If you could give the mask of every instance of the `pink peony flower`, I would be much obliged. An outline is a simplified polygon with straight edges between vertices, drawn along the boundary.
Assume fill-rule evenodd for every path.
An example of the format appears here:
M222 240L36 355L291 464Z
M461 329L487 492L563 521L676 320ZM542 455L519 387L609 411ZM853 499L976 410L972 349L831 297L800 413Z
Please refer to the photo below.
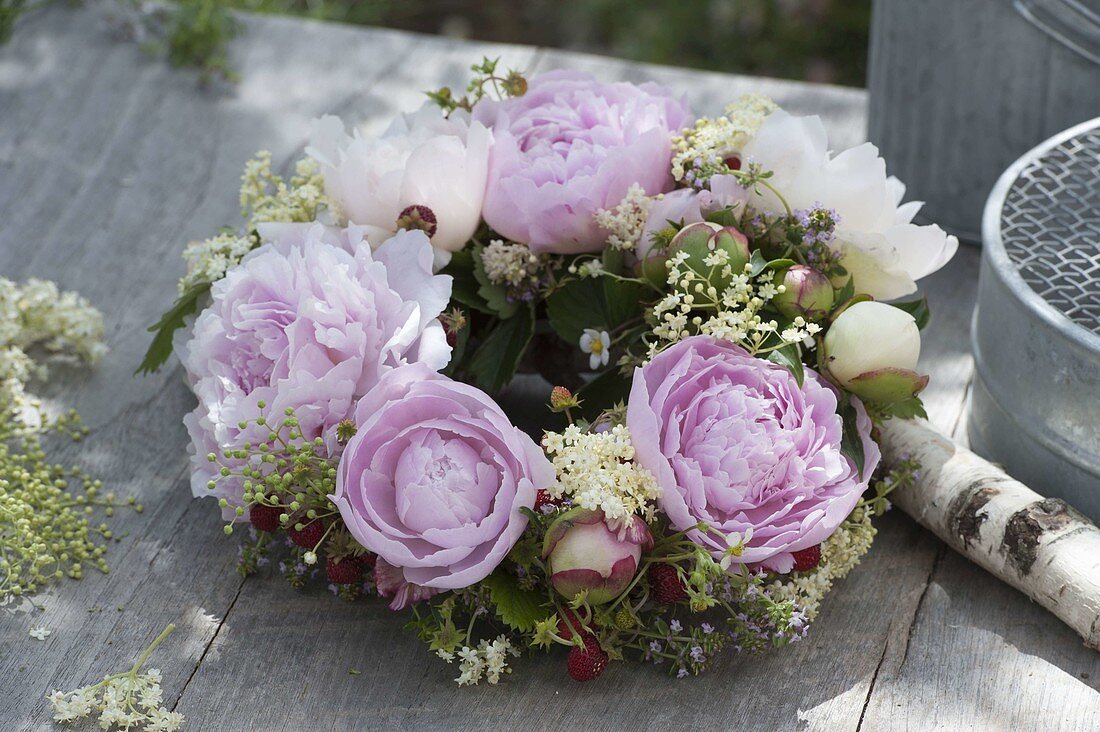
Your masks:
M241 501L244 488L236 477L220 478L206 455L262 441L269 429L253 425L242 430L238 423L258 417L260 400L266 403L264 414L280 420L286 407L294 407L304 439L324 438L335 449L335 425L352 415L357 401L389 370L410 362L424 363L426 369L442 369L449 361L450 349L437 317L448 304L451 278L432 274L432 248L423 232L401 232L373 252L352 229L337 235L318 224L272 230L286 236L254 251L211 288L212 304L197 318L181 356L200 406L184 419L192 440L192 491L197 496L211 495L228 500L227 518ZM207 485L210 480L218 481L212 492ZM346 249L325 243L341 241Z
M439 375L423 364L413 364L387 373L373 390L361 400L356 410L357 433L346 446L340 463L334 500L351 534L382 561L400 569L405 583L421 588L452 589L467 587L487 577L502 562L529 522L520 508L533 508L537 491L555 482L555 469L531 438L513 426L498 405L482 391ZM403 588L391 581L388 586L397 594ZM414 596L415 587L404 594Z
M656 84L600 83L585 73L555 70L532 78L526 95L502 101L484 100L475 107L474 117L493 128L495 143L490 154L489 179L483 212L486 222L502 235L514 241L526 243L536 252L571 253L600 251L608 234L593 221L596 210L611 208L621 202L631 185L637 182L649 196L672 189L670 138L693 120L684 103Z
M753 530L739 562L784 573L793 569L793 552L821 543L833 533L855 506L880 458L879 448L870 437L871 423L861 404L853 399L865 456L862 472L841 452L842 420L837 414L837 393L809 369L801 389L788 369L754 357L737 345L705 336L695 336L678 342L635 371L626 419L637 451L636 461L655 475L663 490L658 504L677 530L687 530L692 540L721 557L727 547L726 535ZM706 533L690 528L703 521L713 529Z

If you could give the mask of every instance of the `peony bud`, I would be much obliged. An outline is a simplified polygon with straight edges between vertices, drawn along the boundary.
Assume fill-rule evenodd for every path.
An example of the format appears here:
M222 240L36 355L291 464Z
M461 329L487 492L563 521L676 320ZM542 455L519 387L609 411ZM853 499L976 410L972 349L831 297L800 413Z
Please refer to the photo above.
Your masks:
M816 269L802 265L793 265L785 271L775 284L783 284L786 290L773 298L771 302L783 315L792 320L800 316L812 321L822 319L832 308L834 301L833 288L828 278Z
M881 302L866 301L854 304L838 315L825 335L824 345L828 371L839 384L866 401L888 404L916 395L928 384L928 377L915 372L920 350L920 334L914 318L903 310Z
M734 227L724 227L711 222L701 222L687 225L671 240L669 247L669 252L684 251L688 255L686 263L693 271L704 275L712 270L712 265L707 264L707 259L713 252L721 250L727 254L726 263L730 268L731 273L738 274L743 271L750 258L750 254L747 237ZM723 267L717 267L709 283L720 290L729 285L729 277L722 274Z
M549 528L544 541L543 557L547 559L551 584L564 598L571 599L583 590L587 590L587 600L593 604L601 604L612 600L626 590L637 572L642 550L653 547L653 538L646 524L638 515L611 522L606 521L603 511L575 508L560 515Z

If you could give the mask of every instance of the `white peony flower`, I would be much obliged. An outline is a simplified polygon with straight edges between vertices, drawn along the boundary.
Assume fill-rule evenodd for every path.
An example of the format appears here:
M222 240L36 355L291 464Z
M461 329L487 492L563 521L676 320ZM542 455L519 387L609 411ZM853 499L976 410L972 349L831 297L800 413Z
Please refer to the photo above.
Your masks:
M306 153L321 164L326 194L334 203L342 220L366 227L371 246L378 246L399 228L398 220L412 212L414 220L429 231L438 269L449 261L451 253L463 248L479 226L487 179L492 133L479 122L470 122L468 116L456 111L447 119L429 102L414 114L398 116L380 138L366 138L356 131L349 136L341 119L328 115L314 121Z
M809 209L819 202L836 211L840 219L834 243L841 253L841 263L853 276L856 290L882 300L894 299L915 292L917 280L938 270L954 255L959 242L936 225L920 226L911 223L922 202L900 203L906 187L894 177L887 177L885 163L874 146L868 142L832 156L829 151L825 129L819 117L797 117L780 110L771 113L742 151L743 158L775 174L767 182L781 192L793 210ZM761 186L760 194L750 191L737 192L739 186L733 176L717 176L710 181L714 194L747 198L750 206L778 214L785 210L776 196Z

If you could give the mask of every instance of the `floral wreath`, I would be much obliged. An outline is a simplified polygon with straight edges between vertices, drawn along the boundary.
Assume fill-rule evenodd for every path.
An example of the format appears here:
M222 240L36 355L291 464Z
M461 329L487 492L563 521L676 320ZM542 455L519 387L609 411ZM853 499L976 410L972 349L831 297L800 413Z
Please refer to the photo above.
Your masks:
M365 137L331 116L314 121L306 156L285 181L264 152L247 164L240 189L245 226L187 246L179 301L159 322L142 370L156 370L175 350L199 405L185 420L192 444L192 492L217 499L229 533L247 527L239 568L247 574L272 561L295 588L317 577L346 599L377 593L411 615L411 626L435 655L458 666L458 684L497 683L521 651L565 646L570 677L592 680L611 662L631 658L664 665L677 677L701 672L725 649L753 651L801 640L832 583L849 572L869 548L889 490L918 469L908 461L881 470L874 424L888 418L924 415L918 394L928 381L916 371L925 300L898 301L952 257L958 242L937 227L911 224L917 210L870 143L831 155L820 118L792 116L760 96L745 96L716 118L694 118L683 100L656 84L602 83L584 74L557 70L528 79L485 59L463 97L441 88L418 112L398 117L380 137ZM519 429L493 398L519 371L537 372L550 381L549 410L525 411L538 439Z

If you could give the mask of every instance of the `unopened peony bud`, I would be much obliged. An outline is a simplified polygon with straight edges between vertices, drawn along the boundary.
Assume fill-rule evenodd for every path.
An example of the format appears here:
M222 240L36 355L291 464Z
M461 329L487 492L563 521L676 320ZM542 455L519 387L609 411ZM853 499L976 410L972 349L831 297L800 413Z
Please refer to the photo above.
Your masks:
M726 255L724 263L729 266L729 273L740 274L750 259L750 254L747 237L734 227L724 227L711 222L700 222L686 226L670 241L669 252L684 251L688 256L685 264L699 274L713 273L709 283L720 290L728 286L730 278L722 273L724 266L716 267L708 263L713 253L721 251Z
M609 602L626 590L637 572L643 548L651 548L654 541L646 523L639 516L633 516L608 524L602 511L575 508L560 515L549 528L544 541L543 556L548 559L551 585L565 598L571 599L583 590L587 591L587 600L594 605Z
M781 314L792 320L800 316L810 321L819 320L826 316L832 308L834 301L833 288L828 278L816 269L802 265L794 265L787 269L778 280L777 284L783 284L785 291L775 296L771 301Z
M888 404L915 395L927 385L928 379L915 371L920 351L920 333L913 316L900 309L880 302L868 301L854 304L842 312L827 331L824 342L828 371L839 384L867 401Z

